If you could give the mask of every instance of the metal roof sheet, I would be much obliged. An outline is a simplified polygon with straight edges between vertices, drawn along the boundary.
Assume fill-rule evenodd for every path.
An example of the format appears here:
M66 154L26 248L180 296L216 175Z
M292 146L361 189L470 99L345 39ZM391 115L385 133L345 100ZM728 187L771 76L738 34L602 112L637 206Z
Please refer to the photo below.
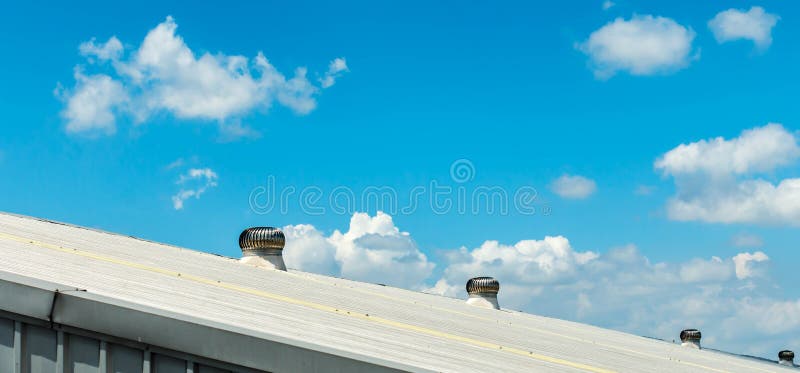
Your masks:
M479 372L579 371L600 372L704 371L709 372L773 372L789 368L706 350L687 349L675 344L583 324L506 310L492 310L468 306L462 300L291 270L287 272L253 267L233 259L119 235L10 214L0 214L0 282L22 282L30 278L51 285L31 284L40 287L69 287L86 291L68 295L177 320L190 326L218 328L235 334L226 337L227 348L242 352L238 357L259 354L259 350L250 348L253 341L268 340L400 370L415 371ZM23 308L19 301L2 300L0 307L14 313ZM102 332L135 333L128 329L107 327L115 330ZM72 323L92 323L75 316L67 320ZM256 355L247 366L260 369ZM167 338L171 332L167 326L162 332ZM146 342L156 344L169 342L155 340Z

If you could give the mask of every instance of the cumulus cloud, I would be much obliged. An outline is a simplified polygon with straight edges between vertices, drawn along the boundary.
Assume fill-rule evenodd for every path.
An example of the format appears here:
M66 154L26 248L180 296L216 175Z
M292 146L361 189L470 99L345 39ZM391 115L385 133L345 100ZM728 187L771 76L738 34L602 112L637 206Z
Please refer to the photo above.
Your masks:
M603 10L607 10L611 8L616 5L613 1L609 0L605 0L602 4L602 8Z
M594 180L578 175L572 175L564 174L552 182L550 186L552 191L559 195L560 197L570 199L581 199L586 198L596 191L596 184Z
M407 232L400 231L394 224L392 217L380 211L373 218L365 213L357 213L352 216L348 231L343 233L337 230L330 235L325 235L311 225L296 225L283 227L288 238L284 253L288 267L304 270L320 269L325 273L357 280L391 285L414 289L421 287L432 271L434 266L420 250Z
M589 56L590 64L597 78L608 79L621 70L634 75L649 75L672 72L688 66L692 57L692 44L696 34L691 28L683 26L669 18L649 15L635 15L629 20L618 18L590 34L587 40L577 45L577 48Z
M253 134L252 130L246 130L237 122L245 115L270 108L275 102L301 115L308 114L316 108L316 98L322 89L330 86L347 68L343 58L336 58L330 65L322 88L311 83L307 76L307 69L303 67L296 68L293 76L287 77L276 69L260 51L253 59L238 55L198 53L192 50L176 32L177 25L171 16L148 32L140 46L126 52L122 43L114 36L104 43L99 43L94 39L81 44L79 50L88 62L104 66L109 65L114 74L83 75L76 72L76 86L69 90L64 90L61 95L67 105L63 113L69 132L81 132L98 129L107 134L115 132L117 120L124 115L136 123L141 123L160 113L167 113L178 119L216 122L229 135Z
M680 279L684 282L689 283L697 283L725 281L731 278L735 272L734 268L729 261L725 261L715 256L708 260L697 258L693 259L686 263L680 265L679 272Z
M558 284L576 276L575 272L582 265L597 258L598 254L591 252L575 252L568 241L564 236L549 236L541 240L524 240L512 245L505 245L495 241L486 241L480 247L470 250L465 247L447 254L447 266L442 277L429 292L437 291L448 296L462 296L464 291L463 284L471 277L486 275L501 279L504 295L508 294L509 306L518 309L525 306L527 301L533 296L541 293L545 286Z
M763 262L769 259L767 255L759 251L754 253L741 253L734 256L732 260L735 264L735 269L736 277L740 279L744 279L756 276L759 273L753 268L753 263Z
M667 208L668 217L675 220L688 221L694 220L725 223L745 223L800 224L800 178L787 178L775 183L755 176L760 174L771 173L778 169L795 163L800 155L796 137L779 124L769 124L765 126L743 131L738 138L728 140L720 137L677 146L656 160L655 168L674 178L678 193L668 201Z
M464 285L469 278L482 275L494 276L501 282L500 307L587 323L667 340L675 339L679 331L688 327L702 328L706 345L731 351L770 356L800 332L800 302L770 296L767 291L774 288L768 277L769 257L761 251L740 253L731 257L689 258L684 261L652 262L633 244L613 248L604 252L576 249L565 236L548 236L511 243L489 240L474 248L464 247L438 252L436 265L424 255L409 233L400 230L389 215L356 213L351 217L348 231L326 234L311 225L290 225L283 228L287 238L284 256L289 267L369 282L381 283L466 299ZM435 266L442 270L433 272Z
M209 189L217 186L218 176L214 171L209 168L191 168L185 173L180 175L176 183L182 187L172 198L173 207L176 211L184 208L184 204L187 199L192 198L198 199Z
M87 76L80 69L76 69L74 75L76 82L75 87L69 91L58 89L57 94L65 98L66 104L62 114L66 121L66 131L70 133L82 133L111 135L116 132L116 116L119 111L124 110L124 106L129 102L129 96L122 84L107 75L99 74Z
M707 23L719 43L723 43L731 41L744 39L752 41L759 49L766 49L772 42L772 29L777 23L780 18L777 15L768 13L761 7L757 6L753 6L748 10L730 9L720 12Z
M685 221L701 221L719 223L755 223L800 225L800 179L793 178L780 181L777 185L765 180L746 180L729 185L721 183L708 184L696 190L685 189L669 201L667 207L668 216L674 220Z
M283 228L286 239L286 245L284 253L285 261L290 267L309 272L341 276L341 264L336 260L337 249L335 245L329 241L327 236L313 226L306 224L300 224L296 225L288 225Z
M117 60L121 57L123 50L123 46L120 40L112 36L106 43L96 44L96 39L94 38L79 45L79 50L82 56L95 57L100 61L111 60Z
M728 317L722 323L729 338L740 338L747 339L751 330L755 329L763 332L753 335L755 339L747 342L753 344L763 343L776 344L769 337L780 336L794 332L800 327L800 300L794 301L772 301L762 298L739 301L736 305L741 308L736 314ZM750 325L753 327L741 327L744 325ZM749 349L756 349L754 345ZM774 347L773 351L778 349Z
M575 250L565 237L546 237L542 240L529 240L510 245L489 241L474 249L462 248L449 255L443 274L426 292L465 298L464 282L469 278L478 275L492 275L501 282L500 302L502 307L570 320L574 320L667 340L675 339L679 331L688 327L702 328L707 345L728 350L769 356L800 329L800 324L790 312L797 309L797 303L769 297L759 293L763 289L754 283L768 258L761 252L739 254L732 258L697 258L675 263L666 262L654 263L640 253L635 245L619 247L604 253ZM792 329L774 328L771 317L794 322ZM753 344L752 338L742 339L741 334L754 335L762 344ZM736 333L727 331L731 324L736 326ZM771 316L765 316L757 312L766 312Z
M691 174L729 175L734 174L738 175L771 171L779 167L791 164L800 156L800 148L794 135L785 129L781 124L770 123L764 126L743 131L739 137L728 140L721 137L680 145L665 154L657 160L655 166L666 174L676 175Z

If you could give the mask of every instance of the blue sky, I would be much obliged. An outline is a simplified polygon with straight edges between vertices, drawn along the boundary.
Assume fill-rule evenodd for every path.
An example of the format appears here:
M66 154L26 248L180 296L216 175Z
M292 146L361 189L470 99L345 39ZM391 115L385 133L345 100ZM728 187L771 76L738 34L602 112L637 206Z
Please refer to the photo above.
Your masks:
M299 268L458 296L469 271L493 271L507 287L509 304L521 309L667 338L691 321L717 333L716 346L771 357L776 349L798 346L800 299L796 273L800 193L791 189L753 191L756 179L774 186L798 176L796 91L799 61L797 4L775 1L686 3L619 0L605 10L601 0L542 5L526 2L315 3L300 2L187 6L165 2L110 6L105 3L9 5L0 17L3 68L0 72L0 103L4 116L0 131L0 210L69 222L237 257L236 237L243 227L255 225L287 226L304 256ZM414 212L376 215L389 207L378 204L355 204L368 216L335 213L325 201L338 186L360 194L371 186L392 188L400 197L432 182L471 191L481 186L497 187L511 194L523 186L536 189L535 214L477 212L436 214L424 198ZM628 302L619 289L633 284L599 269L612 261L618 269L648 277L686 275L651 287L641 306L633 301L627 315L634 318L668 295L659 320L615 320L609 298ZM326 213L310 214L293 195L284 212L256 213L249 200L273 176L277 188L319 187ZM163 52L171 41L180 43L195 61L185 69L167 52L145 61L145 38L160 29L165 32L147 45ZM721 330L742 320L761 326L764 347L749 346ZM717 314L674 313L670 305L704 298L721 305ZM470 178L462 184L452 179L450 166L459 160L469 166ZM179 210L172 199L182 191L201 195L187 198ZM690 203L693 212L675 212L673 198ZM700 150L692 155L678 152L679 144L695 144ZM405 274L384 282L379 276L388 269ZM675 158L660 168L656 162L673 150ZM759 321L751 319L765 310L778 312ZM485 241L499 241L496 259ZM77 100L88 87L102 93ZM305 78L294 80L298 66L308 69ZM720 146L697 143L721 136ZM269 62L269 71L259 65L259 52ZM586 282L610 283L584 291ZM105 88L93 77L108 76ZM692 278L692 270L714 277ZM787 329L769 327L783 319Z

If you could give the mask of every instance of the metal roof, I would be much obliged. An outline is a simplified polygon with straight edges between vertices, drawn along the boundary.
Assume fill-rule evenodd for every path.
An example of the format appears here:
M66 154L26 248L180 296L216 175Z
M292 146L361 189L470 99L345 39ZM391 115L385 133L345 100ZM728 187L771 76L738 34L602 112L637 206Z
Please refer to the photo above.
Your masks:
M528 372L532 371L645 372L659 371L772 372L791 368L710 351L690 349L675 344L583 324L506 310L493 310L469 306L462 300L291 270L287 272L248 266L233 259L105 232L9 214L0 214L0 309L14 313L185 352L256 369L278 372L303 371Z

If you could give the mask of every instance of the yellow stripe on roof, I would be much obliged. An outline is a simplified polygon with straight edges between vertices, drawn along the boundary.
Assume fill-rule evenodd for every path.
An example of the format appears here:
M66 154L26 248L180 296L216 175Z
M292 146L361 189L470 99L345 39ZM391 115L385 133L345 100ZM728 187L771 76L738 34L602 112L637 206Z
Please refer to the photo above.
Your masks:
M261 290L246 287L194 275L161 268L97 254L90 252L61 246L0 232L0 238L83 257L173 277L270 299L349 317L363 320L435 337L463 343L478 347L493 349L530 358L535 360L597 373L612 373L612 370L523 350L477 339L453 334L437 330L383 318L372 315L349 311L340 308L298 299Z

